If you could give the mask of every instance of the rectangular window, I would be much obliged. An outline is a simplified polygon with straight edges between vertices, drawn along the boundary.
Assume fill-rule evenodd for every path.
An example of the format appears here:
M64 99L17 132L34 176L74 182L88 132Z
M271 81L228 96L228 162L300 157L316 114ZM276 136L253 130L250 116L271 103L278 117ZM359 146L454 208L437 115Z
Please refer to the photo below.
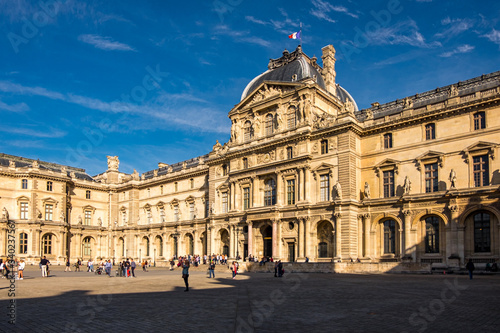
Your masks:
M23 254L27 254L28 244L28 235L25 233L20 233L19 241L19 253Z
M189 204L189 208L190 218L191 220L195 218L194 213L194 202L190 202Z
M178 190L178 182L175 182L174 185L174 191L177 192Z
M23 220L27 220L28 218L28 203L26 202L21 202L20 205L20 219Z
M222 213L227 213L228 211L228 194L227 192L223 192L222 195Z
M384 147L385 149L392 148L393 146L392 137L392 133L388 133L384 135Z
M160 188L160 194L163 195L163 185L161 185Z
M291 147L287 147L287 159L292 159L293 157L293 148Z
M391 220L384 222L384 253L387 254L395 254L395 242L396 238L395 229L395 221Z
M485 113L483 110L482 112L478 112L474 114L474 130L484 129L485 127Z
M194 187L194 179L190 179L190 188L193 189Z
M178 205L175 205L174 208L174 221L179 221L179 209Z
M392 170L390 171L384 171L383 174L384 197L393 197L394 195L394 171Z
M437 163L434 163L430 164L426 164L425 167L425 183L426 193L435 192L439 191L438 190L438 165Z
M330 191L329 190L329 176L328 174L326 175L321 175L320 178L320 201L328 201L330 200L329 195Z
M425 219L426 225L425 248L425 253L439 253L439 218L432 216Z
M47 191L52 191L53 186L53 182L49 181L47 181Z
M151 209L147 209L147 218L148 224L152 224L153 223L153 219Z
M249 187L245 187L244 189L243 187L243 209L246 210L249 208L250 208L250 189Z
M291 180L287 180L287 203L288 205L292 205L295 204L295 180L293 179Z
M86 210L84 213L84 224L87 225L91 225L92 212L90 210Z
M53 219L53 205L51 204L46 204L45 207L45 220L48 221L52 221Z
M321 154L327 154L328 152L328 140L322 140L321 143Z
M248 160L247 158L243 158L243 169L247 169L248 167Z
M28 180L26 179L22 179L22 189L28 189Z
M91 199L91 192L92 191L88 190L86 192L86 199Z
M426 140L430 140L435 139L435 124L428 124L425 126Z
M482 155L480 156L474 156L473 159L473 171L474 185L475 187L488 186L489 184L489 172L488 159L488 155Z

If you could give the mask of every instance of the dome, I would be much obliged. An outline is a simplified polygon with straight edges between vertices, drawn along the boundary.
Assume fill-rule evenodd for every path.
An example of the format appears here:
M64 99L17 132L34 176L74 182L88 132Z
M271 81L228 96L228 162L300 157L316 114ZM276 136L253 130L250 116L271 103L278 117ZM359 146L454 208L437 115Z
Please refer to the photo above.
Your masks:
M271 59L269 63L267 71L259 75L249 82L245 88L241 96L241 102L254 91L264 82L284 82L288 83L295 82L299 82L305 79L313 79L322 90L328 91L325 82L321 73L321 68L316 62L316 57L310 58L302 52L300 44L296 50L290 53L286 50L283 52L283 56L277 59ZM340 85L336 84L334 90L337 97L344 103L349 99L353 105L355 111L358 111L357 104L349 93Z

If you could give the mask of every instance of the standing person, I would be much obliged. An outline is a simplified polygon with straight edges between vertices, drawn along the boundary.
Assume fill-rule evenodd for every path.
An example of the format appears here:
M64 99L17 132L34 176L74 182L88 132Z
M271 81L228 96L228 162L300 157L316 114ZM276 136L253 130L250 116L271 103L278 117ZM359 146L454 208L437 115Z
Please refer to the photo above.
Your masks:
M143 271L146 272L147 272L146 265L147 265L147 261L143 261L142 266Z
M283 265L280 259L278 262L278 277L282 277L284 272L283 267Z
M24 274L23 273L25 268L25 264L24 260L22 260L19 262L18 271L18 276L19 280L23 280L23 278Z
M170 271L174 270L175 262L173 257L170 262Z
M135 274L136 264L134 260L135 259L131 259L131 269L132 277L136 278L135 277Z
M130 270L131 264L128 258L127 257L125 264L125 277L130 277Z
M5 272L6 272L2 278L8 278L7 276L10 271L8 269L6 262L7 263L7 260L4 264L3 259L0 259L0 272L2 272L5 268Z
M69 258L67 258L66 263L65 273L67 271L71 271L70 267L70 263Z
M231 267L233 279L235 279L237 274L238 268L238 263L235 261L233 261L233 263Z
M468 263L466 264L466 268L469 272L469 276L472 281L473 278L473 272L475 269L475 267L472 261L472 259L469 259Z
M187 259L183 261L182 268L182 277L184 280L185 285L186 289L183 291L188 292L189 290L189 282L188 284L189 272L190 264L188 260Z
M112 267L111 260L107 260L105 264L105 271L108 276L111 277L111 271Z
M215 267L215 263L212 261L210 261L209 266L209 278L215 278L215 272L214 274Z
M46 259L46 257L45 255L41 261L40 261L42 272L42 277L48 277L48 265L50 264L49 260Z

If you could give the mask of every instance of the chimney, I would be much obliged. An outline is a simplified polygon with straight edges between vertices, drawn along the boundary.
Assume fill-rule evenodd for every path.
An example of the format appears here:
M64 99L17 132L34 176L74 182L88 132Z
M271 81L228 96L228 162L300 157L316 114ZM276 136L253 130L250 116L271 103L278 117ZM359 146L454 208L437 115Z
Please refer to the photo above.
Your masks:
M328 45L322 48L322 58L323 64L322 75L325 82L326 87L327 91L336 96L335 76L336 78L335 65L335 50L332 45Z

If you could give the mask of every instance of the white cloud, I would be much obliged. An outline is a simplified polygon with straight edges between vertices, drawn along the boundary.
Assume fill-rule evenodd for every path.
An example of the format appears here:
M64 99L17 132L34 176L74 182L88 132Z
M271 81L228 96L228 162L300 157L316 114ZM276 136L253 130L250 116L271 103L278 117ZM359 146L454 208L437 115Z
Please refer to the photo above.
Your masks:
M131 51L137 51L129 45L112 40L110 37L105 37L97 35L87 34L83 34L78 37L78 40L88 44L92 45L97 48L105 50Z
M90 97L72 94L64 94L39 87L28 87L7 81L0 81L0 91L24 95L38 96L53 99L80 106L85 108L113 114L123 114L124 116L117 121L132 130L141 128L141 130L159 128L163 128L167 125L177 124L185 127L207 132L227 133L229 129L225 122L227 118L227 113L209 105L207 101L194 95L185 93L177 94L171 94L161 90L157 97L150 102L142 105L121 101L108 102ZM142 117L140 121L136 121L138 117ZM33 131L31 135L37 135Z
M214 35L219 35L232 37L236 42L254 44L266 47L270 47L271 43L259 37L251 36L249 31L240 31L231 29L229 26L221 24L222 25L217 25L214 29Z
M414 20L406 20L408 21L401 22L389 27L382 27L373 31L369 31L365 33L369 43L375 45L403 45L405 44L413 46L426 48L438 46L442 44L438 42L427 43L422 35L418 30L418 27Z
M65 136L66 132L58 130L54 128L47 128L42 130L38 130L27 128L19 128L3 126L0 126L0 131L4 132L9 133L27 136L33 137L48 138L60 138Z
M354 18L358 18L358 15L350 12L346 7L340 5L338 6L332 5L331 3L321 0L310 0L314 7L310 10L310 14L320 19L333 23L337 21L329 16L329 13L333 12L337 13L341 13L345 14Z
M493 28L491 32L488 34L483 35L480 37L485 37L491 41L492 42L496 44L500 45L500 31L497 30Z
M449 25L449 28L440 33L436 33L434 37L441 38L446 38L448 39L457 35L472 28L474 24L472 19L451 19L447 17L441 21L441 25Z
M468 44L464 44L464 45L459 46L453 50L440 54L441 57L450 57L456 54L467 53L472 51L475 47Z
M12 112L21 112L28 111L29 109L28 105L24 103L12 104L12 105L4 103L4 102L0 100L0 109Z
M295 31L292 31L299 27L299 20L292 20L287 13L283 8L278 8L279 12L284 17L280 19L273 19L266 21L256 18L253 16L246 16L245 19L250 22L255 23L260 25L269 26L273 28L276 31L283 34L289 34ZM261 42L257 44L262 45ZM262 46L267 46L266 44Z

